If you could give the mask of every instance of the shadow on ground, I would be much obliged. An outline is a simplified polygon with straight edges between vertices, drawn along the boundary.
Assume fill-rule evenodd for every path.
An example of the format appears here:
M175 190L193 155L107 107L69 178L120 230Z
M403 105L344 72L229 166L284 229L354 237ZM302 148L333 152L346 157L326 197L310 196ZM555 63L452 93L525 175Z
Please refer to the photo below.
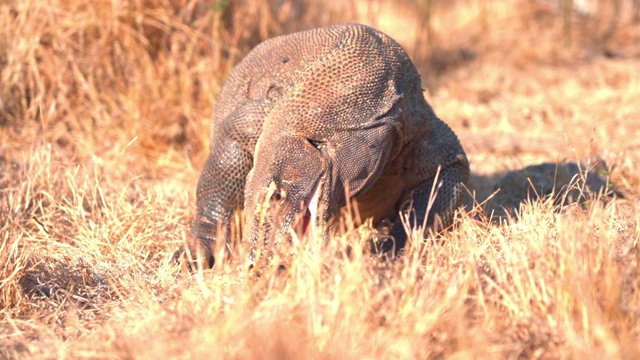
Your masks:
M619 192L609 178L610 170L602 159L588 159L580 162L570 162L556 163L548 162L530 166L520 169L487 175L471 174L468 185L470 194L465 197L464 204L467 211L471 211L474 207L481 206L482 212L488 216L498 218L517 215L518 210L523 203L552 197L556 205L582 204L593 199L624 198L623 194Z

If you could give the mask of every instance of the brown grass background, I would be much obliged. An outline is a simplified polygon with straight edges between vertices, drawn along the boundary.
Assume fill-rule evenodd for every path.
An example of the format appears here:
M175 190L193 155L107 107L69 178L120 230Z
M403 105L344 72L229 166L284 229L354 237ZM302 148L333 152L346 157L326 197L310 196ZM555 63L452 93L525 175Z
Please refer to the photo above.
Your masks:
M0 358L461 358L585 358L640 359L640 202L640 104L640 19L637 0L575 1L574 10L566 11L552 1L520 0L394 1L214 0L5 0L0 2ZM607 162L612 180L625 198L559 207L550 200L523 205L518 221L491 222L476 206L461 212L457 228L436 239L415 239L404 257L388 263L361 250L367 229L349 227L324 247L314 241L293 245L286 271L269 268L262 277L252 277L242 265L242 246L213 270L189 275L170 261L173 251L185 241L195 211L194 186L209 149L209 120L215 99L229 70L255 45L271 36L351 20L377 27L403 43L421 73L428 101L461 137L472 165L471 191L486 192L504 172L545 161L576 161L595 154Z

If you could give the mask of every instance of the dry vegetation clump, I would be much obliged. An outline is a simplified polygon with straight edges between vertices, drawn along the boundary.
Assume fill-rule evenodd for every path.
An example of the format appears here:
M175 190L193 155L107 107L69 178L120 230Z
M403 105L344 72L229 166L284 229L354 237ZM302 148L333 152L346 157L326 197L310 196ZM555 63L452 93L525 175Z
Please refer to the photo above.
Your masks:
M589 1L591 12L573 11L566 16L552 1L461 0L445 2L384 1L320 2L308 0L268 1L149 0L141 1L27 1L0 2L0 358L568 358L640 358L640 177L639 172L640 26L633 0ZM403 43L423 74L430 103L460 136L473 165L470 192L477 195L460 214L456 229L424 240L413 236L404 256L389 262L363 249L371 230L348 225L326 245L312 239L296 242L257 278L244 266L245 250L240 244L230 254L220 253L215 269L190 275L171 262L172 253L186 238L193 216L196 179L208 152L210 111L227 73L257 42L282 33L346 21L364 22L380 28ZM580 193L580 205L550 197L516 203L518 212L493 221L483 210L496 185L508 182L513 171L544 162L577 163L587 156L606 161L605 175L625 198L582 197L583 185L565 193Z

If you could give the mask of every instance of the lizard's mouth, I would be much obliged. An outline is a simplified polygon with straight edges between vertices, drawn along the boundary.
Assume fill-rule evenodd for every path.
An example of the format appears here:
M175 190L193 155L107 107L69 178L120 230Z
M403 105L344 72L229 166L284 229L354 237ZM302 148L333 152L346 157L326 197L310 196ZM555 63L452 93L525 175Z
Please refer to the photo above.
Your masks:
M318 181L311 194L307 200L305 204L305 213L303 218L303 222L302 226L303 234L308 235L308 234L313 235L314 230L317 226L317 222L319 199L319 193L320 181Z

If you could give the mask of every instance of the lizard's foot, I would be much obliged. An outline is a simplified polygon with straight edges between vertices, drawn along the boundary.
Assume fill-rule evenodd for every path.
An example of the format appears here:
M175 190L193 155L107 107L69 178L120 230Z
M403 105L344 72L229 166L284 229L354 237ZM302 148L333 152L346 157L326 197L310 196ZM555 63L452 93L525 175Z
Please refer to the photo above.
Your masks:
M203 252L191 251L187 248L185 246L181 246L178 250L175 251L172 257L172 261L176 264L184 264L189 272L195 272L198 268L207 269L212 269L215 263L215 260L211 252Z

